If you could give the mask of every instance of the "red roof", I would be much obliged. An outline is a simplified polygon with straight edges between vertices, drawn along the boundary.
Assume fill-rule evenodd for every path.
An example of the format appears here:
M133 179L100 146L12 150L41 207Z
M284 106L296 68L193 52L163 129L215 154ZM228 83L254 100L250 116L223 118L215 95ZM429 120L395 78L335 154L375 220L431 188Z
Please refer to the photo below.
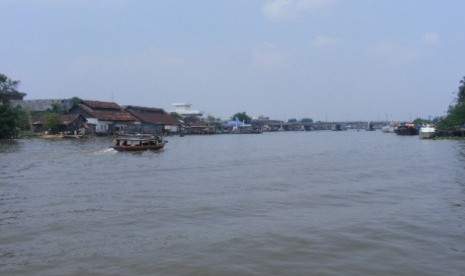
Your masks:
M86 100L82 100L82 103L89 107L93 109L108 109L121 110L122 108L117 104L113 102L106 102L96 101Z
M137 119L129 113L123 110L115 103L108 103L93 101L82 101L83 103L76 105L90 115L100 120L105 121L136 121ZM84 103L90 103L94 107L90 107ZM101 107L96 106L102 106Z
M174 118L167 113L161 108L153 108L134 106L127 106L125 110L133 115L140 120L145 123L155 124L168 125L180 125L179 121Z
M82 115L78 114L63 114L65 115L61 115L60 120L61 124L68 125L74 121L80 116L84 118L84 120L86 120Z

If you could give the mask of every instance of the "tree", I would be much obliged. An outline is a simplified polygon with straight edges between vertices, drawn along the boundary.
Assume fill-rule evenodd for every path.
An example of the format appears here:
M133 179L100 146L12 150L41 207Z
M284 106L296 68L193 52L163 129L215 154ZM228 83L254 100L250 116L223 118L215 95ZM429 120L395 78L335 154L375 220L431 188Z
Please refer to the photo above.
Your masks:
M48 129L53 133L56 133L58 128L58 124L60 123L60 116L58 113L48 112L45 116L45 121L44 126Z
M171 112L170 115L172 117L177 120L181 120L182 118L182 117L179 113L175 112Z
M292 119L288 119L288 123L297 123L297 119L293 118Z
M235 114L231 117L232 120L236 120L236 119L243 122L247 124L250 124L252 122L252 118L247 115L245 111L244 112L240 112Z
M207 116L207 121L209 124L213 124L221 122L221 119L219 118L215 118L214 116L210 115Z
M464 76L460 83L461 85L459 86L457 94L457 103L449 106L448 113L447 117L439 122L438 122L437 126L439 129L456 128L461 126L465 124L465 78Z
M459 87L457 100L458 102L458 104L463 103L465 102L465 75L461 81L460 80L461 85Z
M304 118L300 121L303 123L312 123L313 121L313 119L309 118Z
M10 79L5 75L0 73L0 102L4 104L5 103L9 103L11 99L12 100L22 100L23 98L26 94L18 91L17 89L18 85L19 87L20 81L16 80L12 80Z
M0 139L5 139L12 138L18 135L18 126L21 113L21 109L19 106L13 107L10 102L12 100L19 100L23 98L26 94L18 91L17 88L19 84L19 81L9 79L6 75L0 73Z

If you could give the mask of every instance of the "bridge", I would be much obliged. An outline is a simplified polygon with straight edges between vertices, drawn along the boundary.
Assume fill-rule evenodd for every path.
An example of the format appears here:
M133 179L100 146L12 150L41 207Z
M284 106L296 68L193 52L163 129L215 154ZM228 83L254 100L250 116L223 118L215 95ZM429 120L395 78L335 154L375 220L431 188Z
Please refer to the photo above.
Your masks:
M268 126L272 131L281 129L287 131L297 131L304 130L308 131L313 130L338 130L361 129L367 129L370 122L374 129L380 129L384 126L389 124L389 122L385 121L342 121L324 122L320 121L314 122L298 122L286 123L279 121L269 121L267 122L252 122L253 128L263 129L263 126Z

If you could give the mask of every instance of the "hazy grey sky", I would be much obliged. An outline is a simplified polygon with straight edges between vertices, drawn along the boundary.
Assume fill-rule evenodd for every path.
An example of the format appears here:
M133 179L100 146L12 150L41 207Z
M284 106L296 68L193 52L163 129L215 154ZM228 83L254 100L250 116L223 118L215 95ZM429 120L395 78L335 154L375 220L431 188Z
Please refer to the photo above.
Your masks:
M171 109L171 102L187 102L208 114L225 119L237 112L245 111L252 116L264 115L276 119L283 119L311 117L315 120L373 120L382 119L407 120L411 118L443 115L456 93L459 82L465 74L465 28L464 19L465 1L459 0L183 0L0 0L0 29L2 36L0 47L0 72L21 82L20 90L28 93L26 99L82 97L86 99L117 102L122 105L139 105Z

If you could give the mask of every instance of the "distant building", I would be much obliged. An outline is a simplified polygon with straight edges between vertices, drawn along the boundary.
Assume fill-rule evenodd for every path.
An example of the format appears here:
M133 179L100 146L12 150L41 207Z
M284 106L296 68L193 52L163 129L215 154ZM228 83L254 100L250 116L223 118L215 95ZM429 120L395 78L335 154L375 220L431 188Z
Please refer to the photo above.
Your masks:
M71 99L36 99L34 100L12 100L11 103L15 106L19 105L20 106L24 109L26 109L35 112L42 112L53 109L53 106L56 105L62 110L66 112L67 111L73 106L73 103Z
M270 120L269 117L259 116L259 118L255 119L252 120L252 125L254 129L260 129L264 131L276 131L283 130L283 126L284 122L279 120Z
M203 114L204 113L198 110L191 110L191 108L192 104L182 103L173 103L172 105L174 108L175 109L170 112L175 112L183 117L196 116L197 116L201 117Z

